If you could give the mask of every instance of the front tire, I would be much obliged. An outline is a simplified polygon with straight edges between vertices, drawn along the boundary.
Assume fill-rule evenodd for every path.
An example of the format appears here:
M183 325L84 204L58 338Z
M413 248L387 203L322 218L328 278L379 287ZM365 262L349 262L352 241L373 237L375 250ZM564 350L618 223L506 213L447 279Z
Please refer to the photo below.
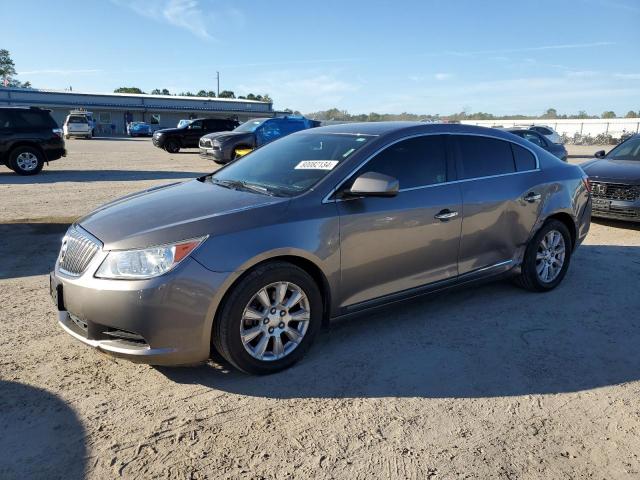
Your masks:
M44 156L40 151L32 147L24 146L14 149L11 153L9 159L9 164L10 168L20 175L26 176L38 174L42 170L45 161Z
M571 236L565 224L555 219L551 219L545 222L528 244L521 268L521 273L514 279L518 285L530 291L543 292L550 291L559 285L565 276L570 263L572 252L572 243Z
M165 150L169 153L174 154L179 152L180 148L180 146L177 141L173 139L169 139L165 144Z
M318 286L309 274L295 265L283 262L275 262L259 266L241 279L225 300L215 320L212 335L212 341L217 351L236 368L250 374L270 374L286 369L301 359L312 343L319 331L323 313L323 302Z

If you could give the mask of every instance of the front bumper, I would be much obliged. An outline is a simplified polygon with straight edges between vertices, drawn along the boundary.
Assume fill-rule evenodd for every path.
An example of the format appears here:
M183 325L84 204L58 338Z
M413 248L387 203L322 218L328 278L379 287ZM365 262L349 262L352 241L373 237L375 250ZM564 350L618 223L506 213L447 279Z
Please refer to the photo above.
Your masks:
M94 278L93 274L107 253L99 252L80 277L71 277L59 271L58 264L50 276L50 291L58 310L58 321L63 330L81 342L109 354L138 362L159 365L176 365L197 363L207 360L210 354L211 328L216 309L221 299L223 288L230 274L209 271L190 257L169 273L149 280L109 280Z
M223 150L219 149L213 149L209 148L199 147L200 157L204 159L213 161L221 164L228 163L229 160L224 158Z
M160 136L153 135L152 137L152 141L153 145L159 148L164 148L164 137Z
M633 222L640 222L640 200L633 202L618 201L612 200L607 200L601 203L596 199L594 199L592 214L593 217L598 217Z

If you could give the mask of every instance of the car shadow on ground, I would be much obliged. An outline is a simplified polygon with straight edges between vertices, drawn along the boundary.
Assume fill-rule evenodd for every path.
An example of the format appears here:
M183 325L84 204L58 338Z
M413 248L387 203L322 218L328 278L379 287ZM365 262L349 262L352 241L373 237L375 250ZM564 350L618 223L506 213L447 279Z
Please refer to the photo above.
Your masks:
M615 228L621 228L623 229L640 231L640 222L636 223L632 222L628 222L620 220L600 218L596 218L592 217L592 222L598 224Z
M33 176L21 176L11 172L0 172L0 185L7 184L15 184L19 185L28 184L45 184L63 182L108 182L129 181L152 180L186 180L198 177L211 172L177 171L158 171L136 170L48 170L44 169L40 174Z
M44 479L61 478L73 480L85 478L87 449L85 443L85 431L79 418L64 400L53 394L44 390L15 382L0 380L0 478L5 479Z
M74 219L59 218L53 219L40 223L31 223L27 222L19 223L0 224L0 280L46 274L53 269L61 244L61 240L69 225Z
M640 247L585 245L577 251L565 281L552 292L541 294L524 291L505 281L453 291L391 306L376 312L333 323L329 331L322 333L304 360L289 370L269 376L253 377L240 373L225 363L189 368L159 368L167 377L179 383L197 384L232 393L271 398L418 397L486 397L573 392L640 380L640 357L637 353L640 342L640 297L636 288L640 283Z

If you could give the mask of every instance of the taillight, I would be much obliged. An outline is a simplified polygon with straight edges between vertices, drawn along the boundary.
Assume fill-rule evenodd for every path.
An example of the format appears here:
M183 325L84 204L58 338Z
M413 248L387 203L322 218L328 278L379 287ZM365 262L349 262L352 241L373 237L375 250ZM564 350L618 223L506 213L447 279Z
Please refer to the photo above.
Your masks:
M62 138L63 136L63 130L58 128L56 128L52 130L52 133L59 138Z
M585 187L588 192L591 193L591 185L590 181L588 177L583 177L582 179Z

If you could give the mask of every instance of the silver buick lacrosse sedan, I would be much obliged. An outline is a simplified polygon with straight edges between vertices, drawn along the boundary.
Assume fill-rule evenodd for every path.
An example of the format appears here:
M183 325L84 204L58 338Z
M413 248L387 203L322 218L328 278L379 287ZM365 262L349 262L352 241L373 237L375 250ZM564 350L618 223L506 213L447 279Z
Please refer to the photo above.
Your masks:
M211 174L189 181L150 189L109 203L74 223L67 232L50 279L50 291L59 312L60 327L81 342L114 355L152 364L189 364L207 360L214 348L237 369L260 375L282 370L302 358L321 328L330 319L490 277L512 276L523 288L538 292L550 291L564 279L574 250L580 245L590 228L591 202L589 180L580 168L563 162L541 148L508 132L465 125L390 122L328 126L296 133L266 145Z

